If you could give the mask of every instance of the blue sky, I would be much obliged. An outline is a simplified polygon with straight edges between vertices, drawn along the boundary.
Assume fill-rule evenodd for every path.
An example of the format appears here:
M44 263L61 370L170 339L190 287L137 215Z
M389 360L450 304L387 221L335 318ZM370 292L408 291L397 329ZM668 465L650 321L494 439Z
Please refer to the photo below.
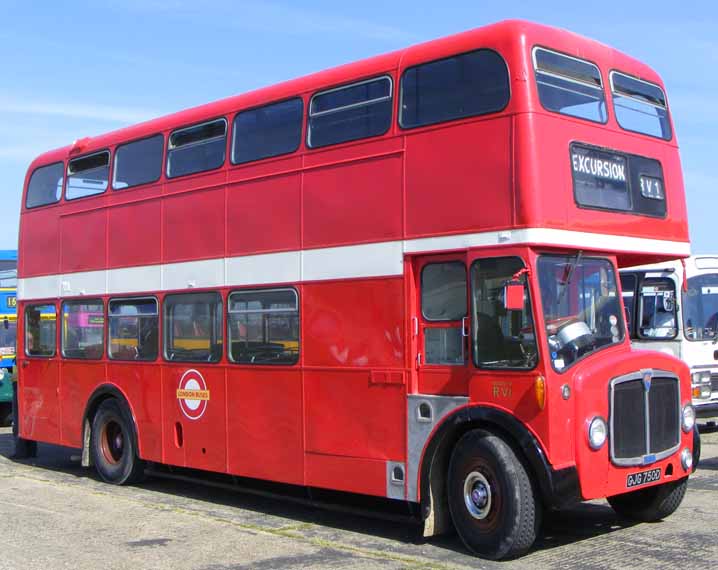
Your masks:
M0 193L4 214L0 229L0 249L16 247L19 204L25 170L32 159L41 152L132 123L312 72L507 18L523 18L570 29L613 46L651 65L664 78L681 149L694 253L718 252L715 235L718 218L717 138L718 134L718 4L705 0L697 2L631 1L614 2L484 1L426 2L403 0L352 3L318 0L308 3L280 1L110 0L103 2L40 2L0 0L0 48L2 67L0 86Z

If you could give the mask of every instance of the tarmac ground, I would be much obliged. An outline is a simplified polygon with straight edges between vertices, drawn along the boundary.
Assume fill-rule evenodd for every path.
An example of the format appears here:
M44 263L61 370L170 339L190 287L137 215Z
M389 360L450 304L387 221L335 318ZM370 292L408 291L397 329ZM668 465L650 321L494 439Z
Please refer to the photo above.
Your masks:
M201 482L152 477L136 487L116 487L102 483L93 470L80 467L76 450L40 444L38 458L23 461L9 459L14 447L9 427L0 431L0 516L5 530L0 535L0 568L33 570L78 569L264 570L297 568L342 570L352 568L409 569L494 568L539 570L545 568L709 568L718 565L718 541L714 540L718 519L718 431L702 434L702 459L682 506L674 515L659 523L633 524L620 520L606 502L597 501L546 514L541 535L530 553L517 561L492 563L471 556L455 534L418 543L409 524L319 508L314 505L219 488Z

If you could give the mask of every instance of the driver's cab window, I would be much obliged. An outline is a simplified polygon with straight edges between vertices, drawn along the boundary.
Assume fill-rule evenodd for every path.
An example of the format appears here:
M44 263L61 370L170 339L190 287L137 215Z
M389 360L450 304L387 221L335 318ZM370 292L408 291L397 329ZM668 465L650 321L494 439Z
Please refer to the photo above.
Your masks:
M471 267L471 283L472 337L474 360L477 366L483 368L534 368L538 358L534 326L531 311L531 303L525 276L522 272L524 265L521 259L512 257L476 260ZM523 307L519 310L509 309L505 300L508 285L512 283L523 285Z
M467 315L466 268L463 262L451 261L450 262L432 263L425 265L421 274L421 305L422 315L425 323L423 328L425 360L426 364L441 365L465 365L464 321Z
M677 333L676 291L674 282L670 279L664 278L649 278L642 281L640 288L638 321L637 321L639 337L650 339L671 339L676 337Z

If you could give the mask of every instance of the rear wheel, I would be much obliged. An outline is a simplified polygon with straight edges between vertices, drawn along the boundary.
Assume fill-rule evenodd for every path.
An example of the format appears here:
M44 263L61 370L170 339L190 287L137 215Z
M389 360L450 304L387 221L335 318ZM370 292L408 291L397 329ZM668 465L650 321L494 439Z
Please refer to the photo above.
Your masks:
M449 468L448 493L449 506L456 530L467 548L482 557L497 560L517 557L525 553L534 543L540 525L541 509L525 467L509 445L503 439L483 430L472 430L461 438L453 451Z
M679 481L667 483L628 493L608 497L608 502L618 515L625 518L642 522L652 522L668 517L678 508L684 497L689 479L687 477Z
M140 481L144 474L144 462L138 457L132 419L124 406L115 399L108 399L101 403L95 415L92 423L91 444L91 451L93 462L100 477L106 482L117 485L130 484Z

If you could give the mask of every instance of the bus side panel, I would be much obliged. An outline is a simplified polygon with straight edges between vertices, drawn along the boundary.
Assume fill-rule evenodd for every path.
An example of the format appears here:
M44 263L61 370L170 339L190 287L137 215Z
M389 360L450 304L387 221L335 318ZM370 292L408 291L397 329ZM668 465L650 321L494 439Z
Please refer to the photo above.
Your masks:
M71 447L77 448L82 447L82 432L83 424L82 420L86 405L95 388L105 382L105 365L102 361L79 360L64 360L61 367L60 390L61 397L60 402L62 422L61 428L62 444Z
M304 177L303 205L304 221L304 247L322 247L371 241L384 241L400 239L402 234L402 155L396 154L388 157L371 159L321 168L307 172Z
M49 359L28 359L22 362L27 366L20 365L19 405L20 409L20 436L27 439L59 444L60 438L58 386L59 376L59 361Z
M166 262L194 260L223 257L225 248L225 189L216 189L199 191L165 199L164 204L163 249L163 259Z
M253 254L260 252L300 249L300 174L294 174L256 181L234 184L228 188L227 215L227 244L229 256ZM272 231L267 231L269 223Z
M59 274L59 220L57 208L29 210L23 214L21 224L21 235L18 258L19 266L19 275L24 278L42 275Z
M404 332L404 298L402 278L381 278L377 279L304 284L302 300L303 342L302 349L305 367L354 367L379 368L403 368L405 351Z
M114 207L109 210L108 231L109 238L108 263L109 267L122 267L136 265L160 263L161 256L161 204L159 200Z
M117 385L126 396L135 415L140 456L144 459L157 462L162 462L162 419L160 381L160 376L157 364L151 363L125 362L121 363L116 362L108 364L108 378L111 383Z
M511 117L502 117L454 126L450 125L421 133L408 135L406 141L406 187L412 190L407 193L406 217L408 237L459 232L475 232L508 227L512 224L512 188L510 151Z
M164 443L167 463L178 464L176 459L184 457L184 466L218 472L225 472L227 468L227 425L226 421L227 403L225 373L223 368L201 362L168 365L163 363L163 386L164 424L165 428ZM199 372L204 380L209 398L196 409L197 417L190 417L186 408L182 408L178 394L181 378L189 371ZM181 427L182 438L180 442L176 437L177 424Z
M341 457L309 453L306 458L307 485L313 487L350 492L385 497L387 488L386 481L386 465L384 461L350 457Z
M288 369L281 367L233 367L228 370L227 395L228 423L228 469L232 474L295 484L304 484L304 453L302 405L303 398L301 373L298 368Z
M72 272L104 269L106 265L106 228L107 214L105 210L98 210L63 216L60 221L61 271L67 273Z

